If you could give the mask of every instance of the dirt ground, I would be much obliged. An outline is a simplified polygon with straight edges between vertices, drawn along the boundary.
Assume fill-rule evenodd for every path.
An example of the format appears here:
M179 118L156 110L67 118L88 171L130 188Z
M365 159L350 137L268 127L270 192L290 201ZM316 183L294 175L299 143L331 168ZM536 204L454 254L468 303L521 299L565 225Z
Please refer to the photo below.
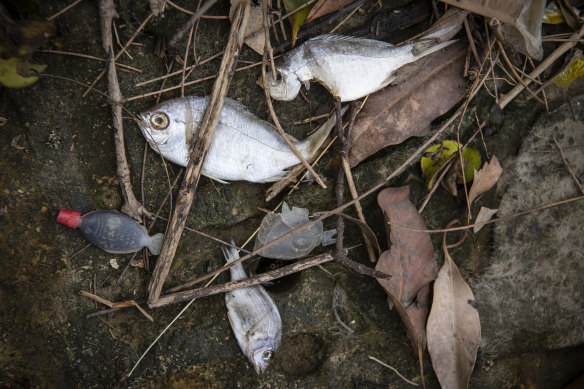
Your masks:
M2 387L79 388L123 387L140 388L400 388L411 387L390 370L368 359L371 355L394 367L419 385L418 363L397 313L388 309L386 295L375 279L359 275L335 262L312 268L286 280L271 292L283 320L283 344L272 367L258 376L240 350L228 322L223 295L196 300L145 357L130 378L120 381L156 337L184 306L180 304L148 311L155 319L151 323L135 308L93 317L86 316L106 308L78 293L90 290L111 301L137 300L145 306L146 288L156 257L139 255L146 267L131 267L121 276L132 255L112 255L92 246L80 252L87 244L80 232L55 223L60 208L86 212L98 209L120 209L122 202L116 175L111 109L106 99L96 92L82 98L85 89L103 69L103 62L39 51L33 59L48 65L45 74L35 85L21 89L0 88L0 116L8 120L0 129L0 358ZM202 178L186 226L241 244L260 223L264 210L275 206L281 198L312 213L334 208L334 173L328 168L329 156L317 166L329 186L325 191L314 184L302 185L300 190L266 203L264 193L268 186L241 182L224 185ZM584 346L554 350L537 343L493 359L480 350L470 388L561 388L584 372ZM484 89L473 101L461 130L466 138L476 129L475 115L487 124L485 135L470 143L484 155L496 154L504 167L513 161L532 126L545 112L545 108L522 95L503 111L491 110L494 101ZM125 98L157 90L161 81L137 88L134 84L165 74L165 61L153 54L157 36L171 37L188 16L170 7L164 19L148 24L121 62L140 68L142 72L118 72ZM149 148L130 114L124 114L126 148L135 192L149 210L157 211L170 187L161 158ZM43 48L103 57L97 2L85 1L56 19L57 32ZM179 285L224 263L218 243L185 230L165 286ZM426 139L414 137L398 146L385 148L353 169L358 192L368 190L399 166ZM333 105L332 96L315 83L307 93L307 101L273 102L285 130L300 139L318 124L292 125L296 120L312 116ZM492 228L487 228L450 252L466 281L480 275L486 259L493 253ZM236 73L228 94L262 119L269 117L263 91L255 84L261 73L257 67ZM202 19L194 38L197 58L204 59L223 50L230 24L227 20ZM442 228L454 217L464 218L466 205L440 188L422 215L429 228ZM148 2L116 1L120 17L116 22L120 40L125 43L148 14ZM418 206L427 194L417 161L389 185L410 185L412 202ZM383 248L387 248L382 215L372 195L363 202L367 220ZM584 91L581 80L563 91L550 86L548 95L551 110ZM339 33L367 22L376 10L376 1L369 1ZM68 0L41 4L28 18L42 20L68 5ZM341 319L354 331L351 335L337 321L333 312L333 293L344 293ZM136 114L156 104L156 96L130 101L124 108ZM427 351L423 356L426 387L439 388ZM349 248L363 243L359 229L348 224L344 243ZM187 95L209 95L213 79L184 88ZM217 60L195 69L189 80L216 74ZM481 199L479 204L495 209L503 193L494 189ZM244 47L240 60L245 64L262 60L254 51ZM351 250L351 259L370 265L363 246ZM228 15L229 3L223 0L207 12L211 15ZM394 43L426 28L426 23L396 34ZM407 6L408 0L384 1L382 12ZM439 234L432 236L438 264L442 263ZM151 233L163 232L167 222L158 220ZM171 182L179 172L179 167L168 163ZM162 100L180 96L179 89L162 95ZM185 41L171 54L184 56ZM105 79L95 85L100 92L108 89ZM168 203L162 207L161 215L169 217ZM185 8L193 8L192 2L176 1ZM333 219L325 221L325 229L333 228ZM112 268L110 260L115 259L121 268ZM443 139L455 137L453 129ZM225 273L216 282L228 281ZM84 85L52 76L66 77ZM176 77L166 86L178 84Z

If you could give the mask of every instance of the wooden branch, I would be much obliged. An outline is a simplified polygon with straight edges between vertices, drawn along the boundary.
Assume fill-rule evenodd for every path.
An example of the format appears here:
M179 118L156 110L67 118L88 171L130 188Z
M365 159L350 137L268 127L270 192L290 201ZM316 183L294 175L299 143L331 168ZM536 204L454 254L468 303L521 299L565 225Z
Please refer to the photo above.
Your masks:
M578 32L571 35L569 39L574 41L565 43L560 46L540 63L530 74L530 78L525 80L525 86L529 85L532 79L534 79L542 73L550 66L561 56L577 44L579 39L584 35L584 24ZM523 90L524 86L523 84L516 86L508 93L500 99L499 106L502 110L507 105Z
M200 125L199 132L195 140L193 148L177 198L176 204L162 245L161 252L156 264L149 287L148 306L156 303L161 293L164 282L167 276L179 242L194 196L194 192L199 181L204 161L207 154L222 110L228 87L233 76L239 54L242 46L250 12L250 0L244 0L237 3L227 45L211 95Z
M220 285L189 290L181 292L161 296L155 303L149 304L149 308L156 308L171 304L177 303L203 297L224 293L231 290L252 286L279 278L302 271L310 267L316 266L334 260L333 256L328 253L313 257L267 272L251 277L235 281L231 281Z
M117 172L124 201L122 211L137 220L141 220L141 216L148 213L144 207L136 198L133 192L130 179L130 172L127 161L125 151L124 137L122 115L122 107L119 102L123 100L118 81L116 69L115 58L113 52L112 21L118 17L113 0L101 0L99 4L103 46L107 56L108 66L108 90L112 103L115 148L116 152Z
M190 30L196 21L213 5L218 1L216 0L207 0L189 20L182 28L178 30L174 37L169 41L169 47L173 47L182 37L186 31ZM246 23L247 25L247 20Z

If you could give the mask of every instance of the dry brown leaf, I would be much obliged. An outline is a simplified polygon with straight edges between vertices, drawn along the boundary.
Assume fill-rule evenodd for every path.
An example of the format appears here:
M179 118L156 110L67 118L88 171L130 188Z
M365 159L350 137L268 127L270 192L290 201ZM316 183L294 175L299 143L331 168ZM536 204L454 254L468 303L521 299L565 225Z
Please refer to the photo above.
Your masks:
M469 202L471 203L479 196L493 187L501 176L503 170L495 156L494 155L489 163L485 162L483 166L479 171L475 171L473 184L469 192Z
M466 82L463 76L466 52L466 43L458 42L430 56L401 69L403 82L397 85L391 85L369 96L356 120L349 139L350 150L348 159L352 168L363 160L381 149L390 145L398 144L428 127L433 120L445 113L466 94Z
M388 241L391 245L391 249L382 254L376 266L376 270L392 275L389 280L377 280L389 295L394 305L403 305L403 312L398 306L398 311L408 330L408 334L413 341L416 350L425 348L425 326L428 313L429 283L437 277L437 267L430 238L428 233L412 231L400 228L391 228L387 225ZM425 223L415 207L409 200L409 186L398 188L388 188L381 191L378 196L378 202L387 221L397 225L414 229L426 229ZM409 320L412 326L407 326Z
M319 0L313 7L307 17L304 23L308 23L315 19L336 11L354 2L356 0Z
M495 18L504 23L513 24L519 15L523 7L527 1L525 0L441 0L441 1L483 16Z
M498 209L490 209L482 206L478 214L475 222L480 223L488 221L493 217L493 215L497 213ZM476 226L473 228L473 232L476 233L481 230L484 226L485 225L479 225L481 226Z
M265 37L263 21L263 8L260 4L259 6L252 6L250 10L249 20L247 26L245 36L249 37L245 39L244 43L248 45L252 49L259 54L263 56L265 43ZM229 18L232 19L232 14L235 8L233 5L234 0L232 0Z
M433 368L438 378L442 388L467 388L468 384L475 362L481 335L479 316L477 310L468 303L475 299L472 291L461 276L456 265L444 247L445 261L434 284L434 295L432 308L428 318L427 331L428 350L432 361Z

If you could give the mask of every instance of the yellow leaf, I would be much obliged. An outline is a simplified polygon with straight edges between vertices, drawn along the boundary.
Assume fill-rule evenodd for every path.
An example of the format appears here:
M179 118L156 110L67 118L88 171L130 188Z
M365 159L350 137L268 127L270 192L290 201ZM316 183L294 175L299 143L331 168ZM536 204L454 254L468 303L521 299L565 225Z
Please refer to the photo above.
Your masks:
M38 74L42 72L46 67L46 65L32 64L23 58L13 57L5 60L0 58L0 83L5 86L11 88L20 88L28 86L32 84L38 80Z
M296 40L297 34L300 28L304 23L313 5L309 5L302 8L295 12L289 19L292 27L292 31L291 46L294 47ZM287 13L288 13L307 3L310 0L283 0L284 6Z

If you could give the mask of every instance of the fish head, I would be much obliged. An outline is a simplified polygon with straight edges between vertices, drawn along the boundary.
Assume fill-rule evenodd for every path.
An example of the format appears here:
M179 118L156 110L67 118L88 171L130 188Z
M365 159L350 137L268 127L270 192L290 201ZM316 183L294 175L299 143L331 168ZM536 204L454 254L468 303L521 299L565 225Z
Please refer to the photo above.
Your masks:
M264 372L273 360L275 353L274 346L267 344L257 348L251 350L251 355L249 355L249 358L252 363L253 364L257 374L260 374Z
M279 75L279 79L274 79L271 73L267 74L267 86L271 97L278 100L289 101L294 99L298 95L301 85L301 83L296 74L279 69L278 68Z
M153 149L166 158L174 162L181 163L181 159L187 158L189 147L195 133L198 129L198 124L193 116L193 109L196 105L188 98L179 98L164 102L154 107L147 111L140 113L138 123L141 130L145 138Z

